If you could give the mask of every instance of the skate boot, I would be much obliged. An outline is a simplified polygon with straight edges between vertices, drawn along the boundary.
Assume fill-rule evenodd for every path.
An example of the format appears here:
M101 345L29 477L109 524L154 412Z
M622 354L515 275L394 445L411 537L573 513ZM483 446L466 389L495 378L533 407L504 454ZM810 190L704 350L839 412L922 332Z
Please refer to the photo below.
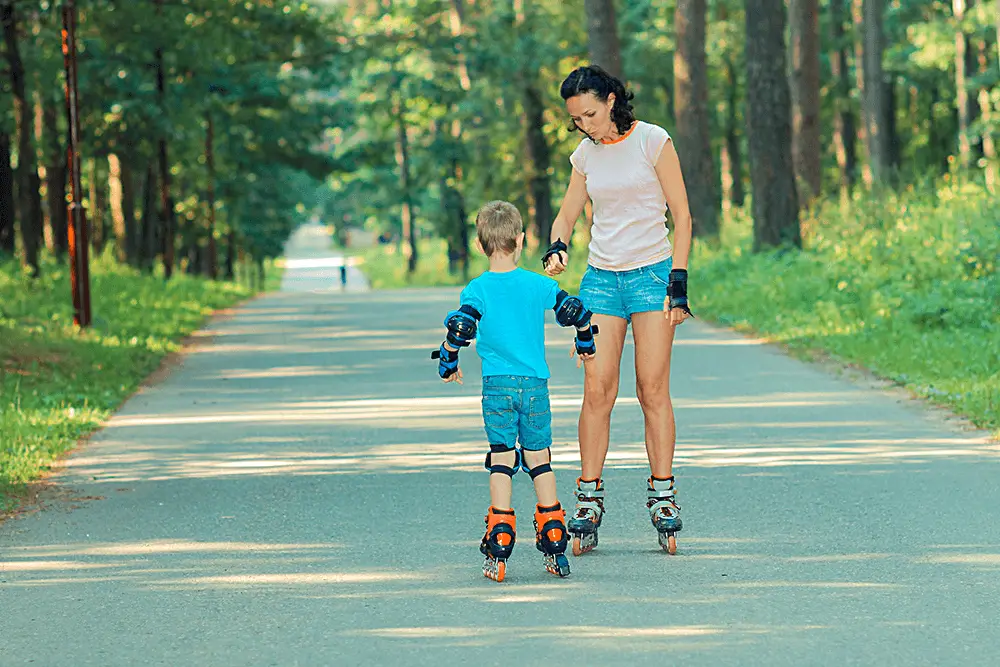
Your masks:
M487 529L481 543L480 549L485 558L483 569L484 576L497 582L501 582L505 579L506 562L512 551L516 536L516 518L513 510L501 510L491 506L485 518Z
M543 553L546 570L551 573L564 578L570 574L569 562L565 555L568 539L568 535L564 521L566 513L557 502L554 506L548 507L537 505L534 520L534 524L536 532L536 548Z
M658 533L660 546L669 554L674 555L677 550L675 533L680 532L682 528L682 521L680 515L680 508L675 501L675 495L674 476L665 479L649 478L647 491L648 495L647 507L649 511L651 521Z
M604 489L602 480L584 481L580 477L576 493L577 500L574 516L568 521L568 529L572 536L572 549L574 557L590 551L598 545L598 532L604 513Z

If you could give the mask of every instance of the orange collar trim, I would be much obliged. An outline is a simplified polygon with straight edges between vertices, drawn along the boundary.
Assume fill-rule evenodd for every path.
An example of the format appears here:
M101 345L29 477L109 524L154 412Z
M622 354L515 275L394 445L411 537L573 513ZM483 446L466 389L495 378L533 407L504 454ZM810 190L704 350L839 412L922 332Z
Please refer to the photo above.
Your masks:
M623 135L615 139L610 141L606 140L602 140L601 144L607 145L611 145L619 143L625 140L631 135L638 125L638 121L635 121L628 131Z

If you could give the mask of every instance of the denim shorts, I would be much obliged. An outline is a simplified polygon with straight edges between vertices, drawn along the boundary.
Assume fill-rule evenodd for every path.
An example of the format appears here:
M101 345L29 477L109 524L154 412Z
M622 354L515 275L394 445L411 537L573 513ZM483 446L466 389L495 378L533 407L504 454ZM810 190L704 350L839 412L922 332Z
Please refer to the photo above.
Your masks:
M482 405L486 436L490 445L503 445L511 449L519 442L522 449L535 451L547 449L552 443L551 414L547 380L533 377L502 375L484 376Z
M579 295L588 309L595 313L618 317L630 322L632 314L662 310L667 296L667 288L672 267L672 257L658 263L625 271L611 271L588 266L581 281Z

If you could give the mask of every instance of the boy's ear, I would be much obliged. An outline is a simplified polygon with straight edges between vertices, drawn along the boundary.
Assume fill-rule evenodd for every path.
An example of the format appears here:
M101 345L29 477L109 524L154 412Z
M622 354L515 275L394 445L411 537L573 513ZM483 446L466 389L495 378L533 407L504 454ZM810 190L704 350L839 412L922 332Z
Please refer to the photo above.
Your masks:
M475 240L475 246L480 253L486 254L484 249L478 236Z

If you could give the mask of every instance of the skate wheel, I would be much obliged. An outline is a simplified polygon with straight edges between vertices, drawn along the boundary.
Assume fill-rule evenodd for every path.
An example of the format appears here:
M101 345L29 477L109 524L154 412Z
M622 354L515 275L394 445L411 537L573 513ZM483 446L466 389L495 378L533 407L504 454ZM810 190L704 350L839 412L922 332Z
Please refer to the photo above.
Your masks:
M505 561L494 561L488 558L483 567L483 573L485 577L498 582L502 582L505 577Z
M570 568L568 560L564 554L559 554L555 556L555 563L558 570L556 574L561 577L565 577L570 575Z
M659 538L660 546L670 555L675 555L677 550L676 538L674 534L660 534Z
M573 538L572 545L573 555L577 557L593 550L598 544L597 532L594 533L578 535Z
M572 552L574 557L578 557L584 553L581 543L581 537L574 537L572 541Z

